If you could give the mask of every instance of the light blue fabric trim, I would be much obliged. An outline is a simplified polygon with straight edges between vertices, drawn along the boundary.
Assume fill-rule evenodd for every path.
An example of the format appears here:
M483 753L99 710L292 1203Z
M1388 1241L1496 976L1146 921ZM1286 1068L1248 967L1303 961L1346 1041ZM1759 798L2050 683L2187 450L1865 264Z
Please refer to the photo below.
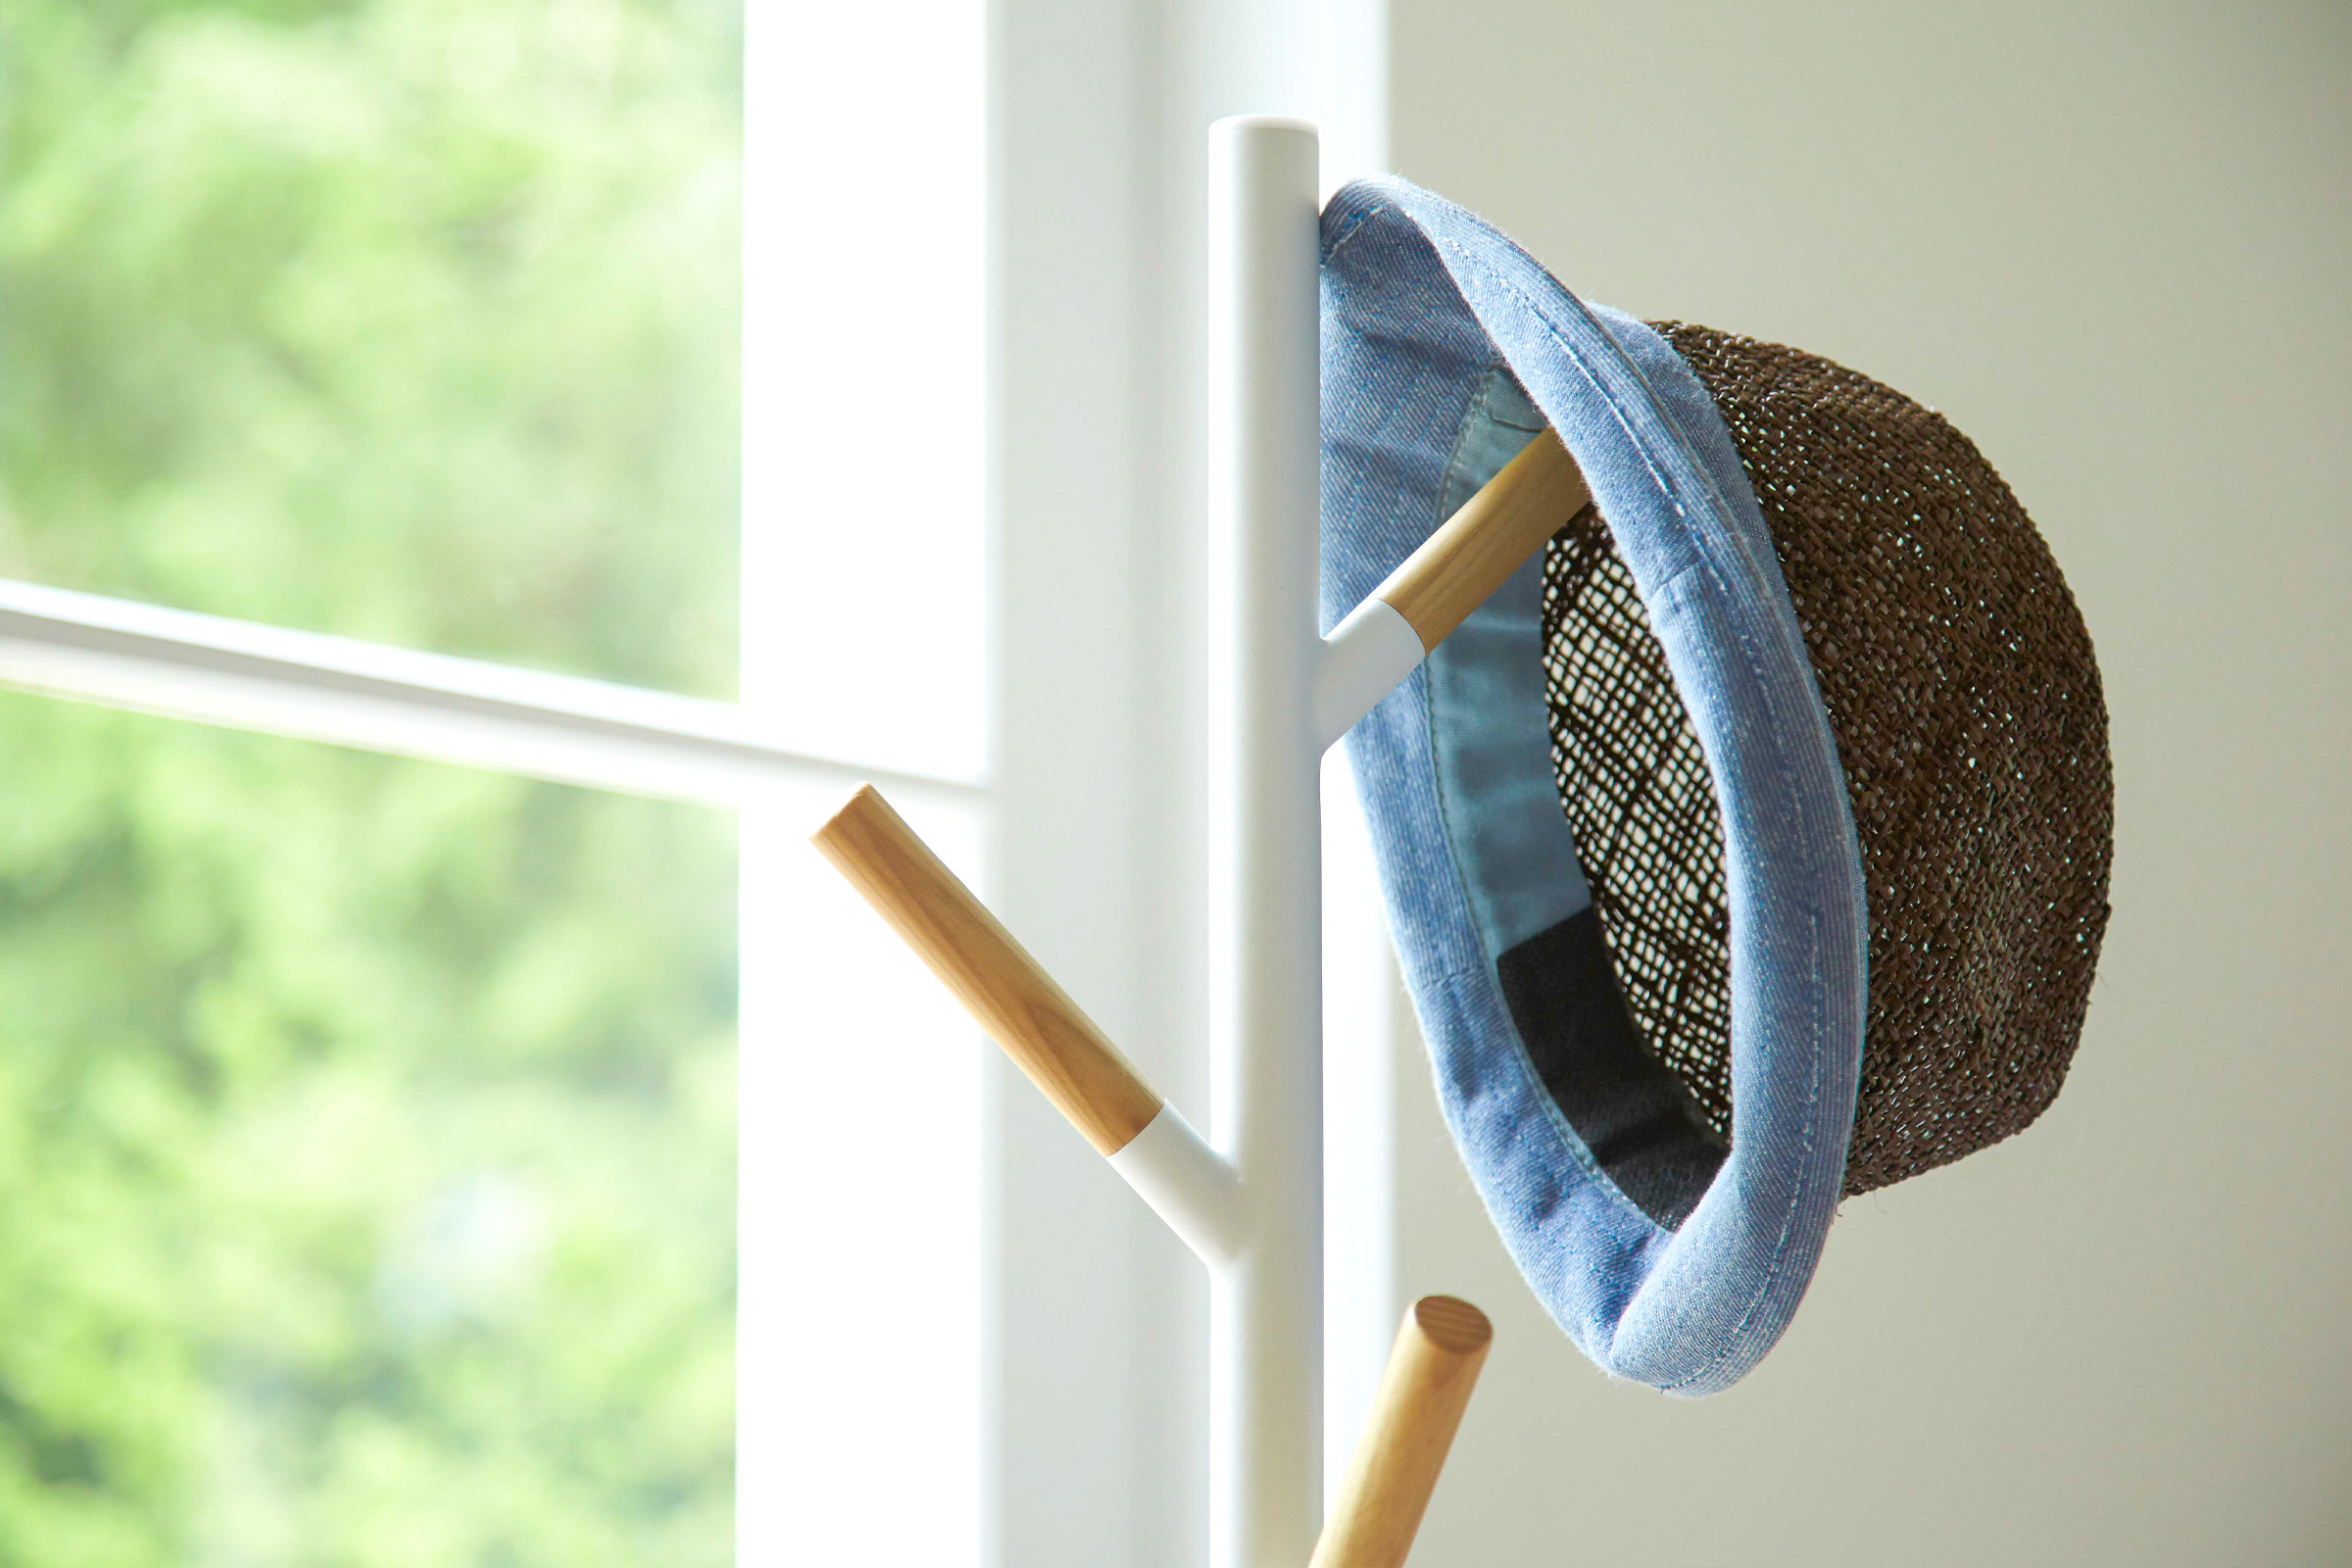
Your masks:
M1543 559L1534 556L1428 658L1430 720L1446 826L1486 952L1491 959L1591 906L1591 897L1553 780L1544 680L1542 631ZM1447 467L1441 502L1441 515L1450 515L1544 428L1544 419L1497 364L1472 400Z
M1656 335L1612 313L1605 324L1501 235L1458 208L1397 179L1347 187L1324 214L1324 617L1332 625L1434 528L1477 467L1461 438L1498 359L1574 453L1629 564L1706 756L1724 819L1732 951L1734 1147L1696 1209L1671 1234L1652 1223L1607 1181L1541 1087L1502 999L1493 956L1540 908L1511 877L1511 818L1550 782L1541 710L1517 754L1460 742L1477 724L1452 710L1510 702L1531 653L1526 636L1461 637L1357 725L1348 744L1374 834L1385 894L1449 1124L1503 1240L1553 1317L1605 1369L1685 1395L1724 1389L1756 1363L1785 1329L1817 1263L1841 1186L1861 1052L1866 924L1859 855L1835 746L1768 535L1721 420L1689 369ZM1525 611L1517 577L1494 612Z

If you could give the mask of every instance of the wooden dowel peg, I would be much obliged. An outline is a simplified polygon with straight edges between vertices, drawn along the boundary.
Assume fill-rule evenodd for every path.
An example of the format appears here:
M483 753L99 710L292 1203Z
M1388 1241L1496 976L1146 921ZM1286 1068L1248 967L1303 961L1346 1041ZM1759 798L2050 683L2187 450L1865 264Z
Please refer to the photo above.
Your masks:
M1553 430L1545 428L1450 517L1377 588L1374 595L1398 612L1417 633L1425 650L1433 650L1552 535L1592 501L1580 468Z
M1423 1297L1408 1309L1350 1465L1311 1559L1310 1568L1399 1568L1405 1561L1491 1345L1493 1327L1479 1308L1451 1297Z
M1098 1151L1107 1155L1125 1147L1155 1117L1163 1102L1117 1049L870 785L863 785L810 840L954 993L985 1030Z

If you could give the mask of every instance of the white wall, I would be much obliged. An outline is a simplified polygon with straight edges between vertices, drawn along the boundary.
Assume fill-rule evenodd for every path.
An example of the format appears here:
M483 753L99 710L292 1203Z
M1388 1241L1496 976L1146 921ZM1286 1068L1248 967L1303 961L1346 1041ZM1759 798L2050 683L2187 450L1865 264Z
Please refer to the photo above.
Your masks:
M1843 361L1944 410L2000 466L2053 544L2095 636L2112 713L2120 820L2113 922L2080 1059L2057 1106L2012 1144L1846 1207L1809 1299L1782 1348L1740 1389L1698 1403L1606 1383L1540 1314L1479 1215L1415 1062L1400 1066L1401 1286L1467 1294L1495 1315L1499 1341L1414 1558L1416 1564L2281 1563L2352 1560L2352 1050L2347 1049L2352 644L2352 10L2085 3L1946 7L1393 0L1393 155L1399 172L1487 213L1591 299L1790 342Z

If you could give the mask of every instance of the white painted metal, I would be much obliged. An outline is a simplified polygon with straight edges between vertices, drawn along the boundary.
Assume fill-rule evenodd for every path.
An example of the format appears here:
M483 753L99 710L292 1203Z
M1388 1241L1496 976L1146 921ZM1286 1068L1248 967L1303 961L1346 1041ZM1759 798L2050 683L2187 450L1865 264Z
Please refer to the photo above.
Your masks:
M1335 743L1421 662L1425 652L1420 636L1400 613L1378 597L1368 597L1336 627L1320 649L1314 684L1314 729L1320 748Z
M1325 1322L1324 1403L1324 1496L1335 1496L1374 1400L1404 1306L1392 1223L1399 1013L1407 1006L1396 964L1378 872L1349 760L1335 749L1323 761L1324 1057L1323 1083Z
M737 805L779 783L870 781L909 797L978 798L977 782L893 772L793 751L770 742L730 704L180 611L17 581L0 580L0 684L119 707L598 787L725 806Z
M1235 1168L1202 1138L1171 1102L1134 1139L1107 1157L1108 1162L1205 1264L1217 1269L1240 1257L1245 1238L1242 1189Z
M1321 1168L1320 745L1314 724L1319 422L1316 132L1306 122L1247 116L1218 122L1211 131L1207 450L1211 559L1211 1080L1214 1138L1242 1174L1247 1228L1242 1254L1218 1273L1212 1289L1210 1547L1217 1568L1295 1568L1310 1555L1319 1520L1322 1325Z

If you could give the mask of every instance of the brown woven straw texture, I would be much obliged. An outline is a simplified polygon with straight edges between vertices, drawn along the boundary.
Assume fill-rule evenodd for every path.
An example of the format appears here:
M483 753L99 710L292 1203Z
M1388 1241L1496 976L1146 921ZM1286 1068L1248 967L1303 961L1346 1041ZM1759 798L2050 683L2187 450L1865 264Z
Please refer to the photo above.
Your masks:
M1954 1160L2025 1128L2057 1095L2078 1041L2107 914L2113 801L2103 700L2086 629L2047 548L2001 478L1941 416L1866 377L1800 351L1682 323L1654 323L1707 387L1728 424L1776 545L1835 733L1858 829L1870 912L1868 1030L1844 1191L1863 1193ZM1544 596L1546 680L1555 773L1621 987L1636 1024L1716 1132L1736 1136L1729 1062L1728 939L1721 826L1703 757L1623 560L1590 508L1547 546Z

